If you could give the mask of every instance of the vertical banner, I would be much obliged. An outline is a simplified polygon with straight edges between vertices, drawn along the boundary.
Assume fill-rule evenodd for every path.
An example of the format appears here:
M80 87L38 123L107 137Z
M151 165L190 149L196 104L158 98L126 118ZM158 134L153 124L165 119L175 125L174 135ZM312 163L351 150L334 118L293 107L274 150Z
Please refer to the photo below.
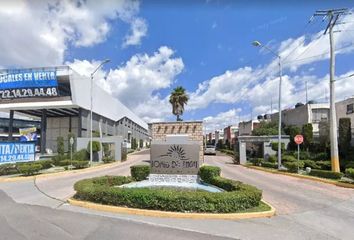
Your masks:
M33 142L0 142L0 164L3 163L10 163L21 162L34 161L35 159L35 143Z

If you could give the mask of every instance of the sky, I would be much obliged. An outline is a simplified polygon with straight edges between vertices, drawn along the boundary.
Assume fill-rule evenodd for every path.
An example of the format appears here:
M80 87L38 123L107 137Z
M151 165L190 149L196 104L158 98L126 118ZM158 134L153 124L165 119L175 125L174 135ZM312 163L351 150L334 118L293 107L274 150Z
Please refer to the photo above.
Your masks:
M215 0L193 1L172 1L152 0L148 1L108 0L97 1L93 0L35 0L29 1L21 0L0 1L0 30L2 34L0 41L0 68L42 67L46 66L69 65L80 74L89 76L98 64L105 59L111 59L95 76L95 82L113 96L125 104L135 113L147 122L176 120L168 100L170 92L177 86L184 86L190 98L182 118L186 120L203 120L207 131L212 131L265 114L273 112L277 110L279 78L277 57L264 48L251 46L254 40L259 41L281 57L283 66L282 109L292 107L299 102L306 103L305 85L308 84L308 99L320 102L328 102L329 94L329 36L323 34L328 21L320 17L310 18L316 10L334 8L348 8L351 14L354 7L354 1L347 0L267 1L219 1ZM336 55L336 96L338 101L354 95L354 78L345 78L354 73L354 14L340 16L334 32Z

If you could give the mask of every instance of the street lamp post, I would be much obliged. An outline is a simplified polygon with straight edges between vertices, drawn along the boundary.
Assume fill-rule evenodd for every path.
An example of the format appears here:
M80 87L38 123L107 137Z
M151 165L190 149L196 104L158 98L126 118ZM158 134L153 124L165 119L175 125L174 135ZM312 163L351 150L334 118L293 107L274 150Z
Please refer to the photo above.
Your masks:
M109 59L106 59L97 66L95 70L91 73L90 78L91 76L90 94L90 166L92 166L93 158L93 136L92 132L93 128L93 77L94 75L102 66L110 61Z
M279 72L279 90L278 109L278 116L279 114L278 121L278 169L281 169L281 134L282 134L281 130L282 116L281 109L281 105L282 95L281 97L282 89L282 67L281 56L268 47L264 45L263 45L258 41L254 41L252 44L253 46L258 47L262 47L266 49L273 54L278 58Z

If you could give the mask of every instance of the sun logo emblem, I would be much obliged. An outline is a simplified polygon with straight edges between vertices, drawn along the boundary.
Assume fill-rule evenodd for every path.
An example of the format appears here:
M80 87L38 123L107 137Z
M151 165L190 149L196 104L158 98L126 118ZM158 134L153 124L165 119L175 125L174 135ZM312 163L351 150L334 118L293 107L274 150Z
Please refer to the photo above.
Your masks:
M189 160L186 158L186 154L183 148L178 145L172 145L174 146L170 146L170 148L168 150L166 155L172 158L179 160Z

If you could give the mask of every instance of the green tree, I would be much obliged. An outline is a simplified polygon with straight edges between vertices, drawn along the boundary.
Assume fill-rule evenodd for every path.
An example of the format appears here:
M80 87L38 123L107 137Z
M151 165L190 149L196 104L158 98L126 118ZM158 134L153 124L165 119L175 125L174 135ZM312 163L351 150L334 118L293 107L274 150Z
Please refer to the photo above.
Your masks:
M311 123L307 123L302 126L302 133L304 140L303 145L308 152L309 148L313 142L313 127Z
M57 149L58 155L62 156L62 154L63 156L65 151L64 148L64 138L60 136L58 137L57 138Z
M177 86L172 92L170 96L169 101L171 103L172 107L172 113L177 116L177 121L181 121L183 120L179 117L183 114L184 110L184 105L187 105L187 103L189 99L188 95L186 94L186 90L181 86Z
M342 156L347 156L348 152L350 148L351 138L351 122L350 118L340 118L339 121L339 144L341 152L344 155Z
M252 131L252 135L256 136L269 135L277 135L278 133L278 123L276 122L261 122L258 128L257 128Z
M290 136L290 141L288 145L288 149L291 150L295 150L297 149L297 145L294 141L294 137L299 134L301 134L301 129L299 127L292 125L288 125L290 126L286 126L284 129L285 134Z
M321 146L323 151L329 150L328 149L330 145L329 127L329 123L326 121L320 121L319 124L319 138L320 146Z

